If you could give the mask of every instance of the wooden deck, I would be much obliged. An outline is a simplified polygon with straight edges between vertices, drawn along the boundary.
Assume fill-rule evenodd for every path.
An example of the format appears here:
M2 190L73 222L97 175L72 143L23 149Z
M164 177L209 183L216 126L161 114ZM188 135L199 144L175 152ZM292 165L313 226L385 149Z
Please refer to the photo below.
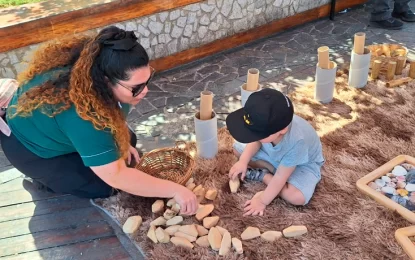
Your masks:
M0 173L0 260L10 260L46 260L73 259L102 260L143 259L138 249L134 247L118 227L109 220L107 216L90 204L89 200L67 195L61 195L39 190L30 181L24 180L20 173L13 169L3 170Z

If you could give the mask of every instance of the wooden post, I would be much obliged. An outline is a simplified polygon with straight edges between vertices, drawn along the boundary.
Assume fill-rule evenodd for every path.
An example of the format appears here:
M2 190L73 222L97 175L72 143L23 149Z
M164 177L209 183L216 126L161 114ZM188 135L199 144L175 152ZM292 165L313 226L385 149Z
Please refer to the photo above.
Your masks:
M405 57L401 56L399 56L397 62L395 75L401 75L402 73L403 68L404 70L406 60Z
M203 91L201 92L200 107L200 120L208 120L212 118L212 109L213 97L213 93L209 91Z
M410 66L409 77L410 77L414 79L415 79L415 61L411 61Z
M393 61L390 61L388 65L387 76L388 77L386 77L388 81L393 80L394 78L395 73L396 69L396 65L397 63Z
M402 78L390 81L386 83L386 86L389 87L393 87L408 83L409 82L413 80L413 79L409 77L404 77L406 78Z
M258 89L259 77L259 70L254 68L252 68L248 70L247 81L246 90L250 91L254 91Z
M375 60L373 63L372 72L371 70L371 75L372 79L377 79L379 75L379 73L381 66L381 61L379 60Z
M323 69L329 69L330 64L329 63L329 47L325 46L324 46L318 48L318 63L320 68Z
M357 33L356 33L354 37L354 49L355 53L360 55L364 54L365 42L365 33L361 32Z

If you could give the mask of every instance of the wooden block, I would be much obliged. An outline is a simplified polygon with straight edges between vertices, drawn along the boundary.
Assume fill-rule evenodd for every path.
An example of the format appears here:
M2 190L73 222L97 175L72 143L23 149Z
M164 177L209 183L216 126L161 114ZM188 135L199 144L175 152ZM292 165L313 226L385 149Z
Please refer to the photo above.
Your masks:
M387 77L386 75L387 80L391 80L395 78L394 77L396 69L396 62L392 61L391 60L388 64Z
M372 79L377 79L379 75L379 73L381 66L381 61L379 60L375 60L373 63L371 74Z
M389 44L385 44L387 43L383 44L382 48L383 52L384 53L386 57L391 57L391 52L389 46Z
M149 238L154 242L152 243L158 243L157 237L155 232L156 228L155 226L151 225L150 226L150 227L148 231L147 236Z
M191 225L184 225L180 227L178 231L189 235L195 237L197 237L199 234L197 229L195 225L193 224Z
M259 70L255 68L252 68L248 70L247 77L246 90L249 91L254 91L258 89L259 87Z
M259 229L255 227L249 227L245 229L245 230L241 235L242 240L248 240L253 239L260 236L261 234Z
M165 229L166 232L171 236L173 236L177 231L178 233L178 231L181 226L179 225L172 225L174 226L170 226Z
M230 180L229 183L230 188L231 192L232 193L236 193L238 190L240 186L240 181L238 177L233 180Z
M208 235L205 235L200 237L196 240L196 244L202 247L209 247L210 245L208 238Z
M128 234L132 234L138 230L142 223L142 217L140 216L130 216L126 221L123 226L123 229L124 233Z
M261 234L261 238L265 240L265 241L272 242L273 242L278 239L282 237L282 233L278 231L267 231Z
M222 236L217 228L213 227L209 230L208 237L209 243L212 249L216 251L218 251L219 250L221 246Z
M163 215L163 217L167 220L168 220L174 217L174 215L175 217L177 213L174 211L170 209L167 209Z
M169 201L165 204L169 207L172 207L175 203L176 205L176 203L175 199L172 199L168 200Z
M399 229L395 231L395 238L400 245L408 256L411 258L409 259L415 259L415 246L413 242L411 241L410 237L414 237L415 235L415 226L408 226L410 227L399 228Z
M225 229L220 226L215 226L220 232L223 237L224 233L228 231L228 230Z
M202 185L198 185L193 191L196 196L200 196L204 197L206 191L205 190Z
M191 184L186 185L186 189L187 188L192 191L195 189L196 185L193 183L189 183Z
M204 205L199 209L198 210L196 214L196 219L199 221L201 221L207 216L214 210L214 205L212 204L206 204L208 205Z
M196 228L198 232L198 236L204 236L208 234L209 230L208 230L204 227L200 225L196 225Z
M176 237L180 237L184 238L190 242L195 242L197 238L197 237L192 236L182 232L179 231L175 233L174 236Z
M186 248L193 249L194 245L190 242L184 238L182 237L171 237L171 240L170 240L174 245Z
M176 217L171 218L173 219L167 220L166 225L169 226L177 225L183 222L183 217L181 216L174 216Z
M166 243L170 242L170 235L164 230L160 227L158 227L155 231L156 237L158 241L158 242L162 243Z
M229 232L225 232L222 238L221 245L219 251L219 255L221 256L225 256L229 253L231 246L232 239L230 234Z
M218 193L217 190L213 189L210 189L206 192L205 197L206 199L211 200L215 200L217 196Z
M283 232L284 236L288 238L293 237L295 237L303 235L307 233L307 228L304 226L291 226L283 230Z
M189 178L190 179L186 182L185 186L189 185L190 183L194 183L194 178L193 177Z
M364 53L365 43L365 33L361 32L359 32L355 34L354 39L354 50L356 54L362 55Z
M159 217L151 222L150 225L157 226L161 226L166 225L167 220L162 216Z
M205 90L201 92L200 97L200 112L199 114L200 120L208 120L212 118L212 114L213 98L213 93L210 91Z
M232 245L235 250L237 253L238 254L243 254L243 248L242 243L238 238L234 237L231 241L232 241Z
M396 68L395 75L401 75L404 68L406 62L406 58L401 56L399 58L398 56Z
M212 217L207 217L203 219L203 226L208 229L209 229L215 226L219 221L219 216L214 216Z
M415 79L415 61L413 61L410 63L410 67L409 74L408 76L414 79Z
M404 77L406 78L403 78L392 80L386 83L386 87L395 87L400 85L405 84L413 80L413 79L409 77Z
M159 200L155 201L152 205L152 212L154 213L158 213L164 210L164 201L162 200Z
M180 205L176 203L177 204L174 204L171 208L171 210L175 212L175 213L179 213L180 211Z

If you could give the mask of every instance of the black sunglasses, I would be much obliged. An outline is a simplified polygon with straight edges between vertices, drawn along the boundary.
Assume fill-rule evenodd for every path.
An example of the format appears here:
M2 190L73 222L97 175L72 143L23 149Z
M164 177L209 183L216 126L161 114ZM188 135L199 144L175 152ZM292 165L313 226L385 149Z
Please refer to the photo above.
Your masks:
M119 82L117 83L119 84L123 87L131 91L133 96L134 97L138 96L145 88L149 83L153 77L155 73L155 69L154 68L150 66L151 71L152 71L150 76L148 80L144 83L143 83L130 87L124 85Z

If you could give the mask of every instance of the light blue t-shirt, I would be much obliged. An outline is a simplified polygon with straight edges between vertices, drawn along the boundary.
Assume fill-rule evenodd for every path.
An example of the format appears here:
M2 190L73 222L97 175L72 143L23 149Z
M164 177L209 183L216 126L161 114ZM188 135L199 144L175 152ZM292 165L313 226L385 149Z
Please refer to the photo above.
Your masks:
M319 137L317 133L310 123L304 119L296 115L294 115L292 122L289 127L289 129L280 142L275 146L271 143L266 143L262 144L261 150L266 153L273 161L272 165L277 166L282 165L286 167L302 166L315 163L321 167L324 163L324 158L322 150L322 145Z

